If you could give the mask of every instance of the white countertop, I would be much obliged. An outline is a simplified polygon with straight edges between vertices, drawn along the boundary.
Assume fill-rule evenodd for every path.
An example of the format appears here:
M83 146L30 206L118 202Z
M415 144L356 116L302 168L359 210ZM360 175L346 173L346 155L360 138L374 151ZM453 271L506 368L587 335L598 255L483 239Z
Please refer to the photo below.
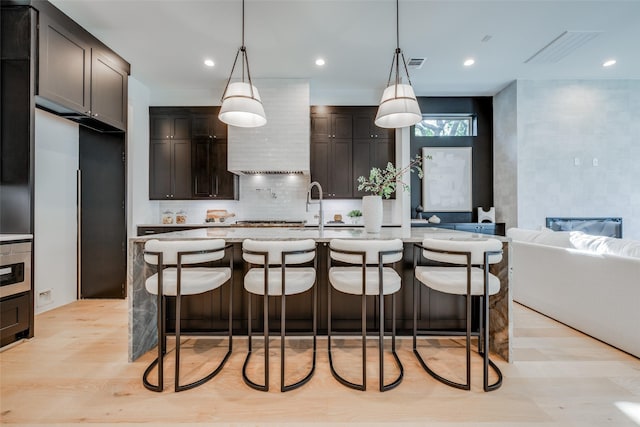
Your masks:
M492 237L502 241L509 240L501 236L492 236L453 230L427 227L422 228L396 227L383 228L379 234L367 233L364 228L346 227L326 228L321 232L316 228L296 227L292 228L270 227L221 227L217 228L202 228L145 236L133 237L129 240L133 242L154 239L205 239L220 238L232 242L241 242L246 239L264 239L287 240L310 239L322 242L327 242L332 239L400 239L406 242L420 242L426 237L459 238L464 236L471 238L487 238Z
M9 242L18 241L29 240L33 240L33 235L31 234L0 234L0 242Z
M174 223L170 224L137 224L137 227L151 227L155 228L170 227L197 227L201 228L214 227L238 227L233 220L233 222L215 223L212 222L208 223L194 223L178 224ZM364 223L357 224L328 222L330 223L325 223L325 227L344 227L355 228L364 227ZM401 227L401 224L383 224L382 227ZM318 224L309 223L304 225L304 227L313 227L317 228Z

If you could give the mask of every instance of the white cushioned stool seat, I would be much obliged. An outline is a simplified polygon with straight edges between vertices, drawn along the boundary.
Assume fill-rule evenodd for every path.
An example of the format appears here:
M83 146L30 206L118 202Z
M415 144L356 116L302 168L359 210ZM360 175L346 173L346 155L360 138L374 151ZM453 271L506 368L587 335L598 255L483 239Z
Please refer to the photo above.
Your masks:
M196 267L192 268L183 268L181 272L182 276L181 283L181 295L192 295L214 290L226 283L231 277L231 269L227 267L210 268L202 267ZM172 267L163 269L163 294L167 296L176 296L177 292L177 268ZM145 283L146 290L151 294L158 295L158 272L147 279Z
M500 279L489 271L490 265L502 262L502 242L496 238L459 236L452 238L425 238L421 245L415 244L415 250L419 249L423 258L428 261L430 265L419 265L419 257L414 257L414 279L413 318L413 352L423 369L434 378L447 385L464 390L471 390L471 335L477 336L478 353L483 359L483 391L497 390L502 385L502 374L497 366L489 357L489 296L500 292ZM464 297L466 310L464 342L466 359L465 382L454 381L439 374L430 368L418 349L418 336L436 336L459 335L459 330L447 331L439 330L435 332L431 329L418 329L418 315L421 296L419 292L422 287L419 283L434 291ZM472 301L477 301L477 331L473 331L472 320L473 312ZM498 377L493 384L489 383L489 366ZM425 296L429 299L424 305L430 308L431 292L427 291Z
M224 239L178 240L152 239L145 242L144 255L145 262L153 266L156 272L146 279L145 286L148 293L156 295L158 355L154 361L148 366L143 375L143 384L147 389L158 392L164 391L164 358L169 354L166 350L167 342L166 314L167 296L175 297L175 361L174 390L178 392L194 388L205 383L220 372L232 353L232 329L233 323L232 288L228 293L228 329L224 332L228 337L228 344L226 352L216 367L205 376L186 384L180 384L181 322L182 296L200 294L218 289L226 284L233 288L233 250L231 245L227 245ZM152 384L149 380L149 375L157 365L157 384ZM217 334L222 331L210 331L206 334ZM227 261L221 265L225 257ZM178 282L180 282L180 288L178 292ZM209 265L215 261L215 265Z
M333 287L340 292L356 295L362 295L362 267L332 267L329 272L329 279ZM383 267L383 295L393 294L401 289L401 279L397 272L392 268L388 267ZM377 267L366 267L366 287L365 289L366 295L379 295L379 271Z
M369 239L332 239L329 245L329 255L328 318L328 354L331 373L338 382L350 388L365 392L367 385L367 345L367 297L378 296L376 307L378 319L378 343L379 359L378 386L380 391L386 391L397 387L402 381L404 370L396 351L395 341L396 329L395 295L401 288L402 279L395 269L388 265L403 260L404 244L400 239L385 240ZM356 383L342 376L335 367L332 352L332 289L359 297L361 310L361 362L362 371L361 382ZM385 301L389 295L391 300L391 350L398 372L397 378L385 384L384 359L385 321L387 317L385 311Z
M430 288L438 291L450 294L463 295L467 295L467 274L466 270L459 267L438 267L418 266L415 270L416 278ZM484 295L484 271L476 267L471 267L471 295ZM494 275L489 272L488 287L488 291L489 295L493 295L500 291L500 280Z
M253 352L252 311L251 306L254 296L248 297L248 351L242 370L242 376L245 383L256 390L269 391L269 349L270 317L269 300L273 297L279 297L280 319L280 389L283 393L297 388L307 383L315 373L317 341L317 317L316 256L316 243L313 239L293 240L261 240L245 239L242 244L244 261L250 266L244 277L244 289L252 295L262 296L263 311L264 357L264 381L260 384L249 378L247 370ZM312 304L312 317L311 321L313 344L311 367L303 378L287 385L285 380L286 334L286 302L288 296L304 293L311 290ZM313 263L313 267L300 265Z
M285 277L286 295L291 295L304 292L312 288L316 278L316 273L314 268L310 267L295 267L286 269ZM244 286L247 291L253 294L260 295L264 295L264 268L253 268L245 275L244 282ZM268 296L278 296L282 295L282 272L280 267L273 267L269 269L268 290Z

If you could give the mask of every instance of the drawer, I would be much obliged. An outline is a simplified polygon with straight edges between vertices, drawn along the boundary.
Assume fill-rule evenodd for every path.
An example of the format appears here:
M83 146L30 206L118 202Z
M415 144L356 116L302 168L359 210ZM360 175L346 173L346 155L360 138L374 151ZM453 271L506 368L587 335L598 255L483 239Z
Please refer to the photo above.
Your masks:
M20 333L29 329L30 307L30 302L29 293L27 292L19 295L10 297L0 300L0 340L2 345L15 341L15 336Z

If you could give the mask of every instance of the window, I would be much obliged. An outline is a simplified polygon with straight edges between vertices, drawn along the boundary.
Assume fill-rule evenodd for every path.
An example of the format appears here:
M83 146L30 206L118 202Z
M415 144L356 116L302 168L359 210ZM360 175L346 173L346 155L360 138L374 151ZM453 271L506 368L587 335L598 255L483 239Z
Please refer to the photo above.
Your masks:
M459 116L452 116L424 115L422 121L415 125L415 136L420 137L459 136L474 136L474 119L471 115Z

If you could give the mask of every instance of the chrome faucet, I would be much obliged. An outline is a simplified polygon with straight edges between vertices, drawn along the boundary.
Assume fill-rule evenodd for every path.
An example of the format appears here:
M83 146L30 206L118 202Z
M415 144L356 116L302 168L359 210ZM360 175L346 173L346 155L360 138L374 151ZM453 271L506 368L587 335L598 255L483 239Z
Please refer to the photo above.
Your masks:
M323 191L321 185L316 181L310 183L307 194L306 211L309 212L309 204L319 204L319 231L322 232L323 230L324 219L323 212L322 202L323 198ZM311 202L311 192L314 186L318 187L319 194L319 198L317 202Z

